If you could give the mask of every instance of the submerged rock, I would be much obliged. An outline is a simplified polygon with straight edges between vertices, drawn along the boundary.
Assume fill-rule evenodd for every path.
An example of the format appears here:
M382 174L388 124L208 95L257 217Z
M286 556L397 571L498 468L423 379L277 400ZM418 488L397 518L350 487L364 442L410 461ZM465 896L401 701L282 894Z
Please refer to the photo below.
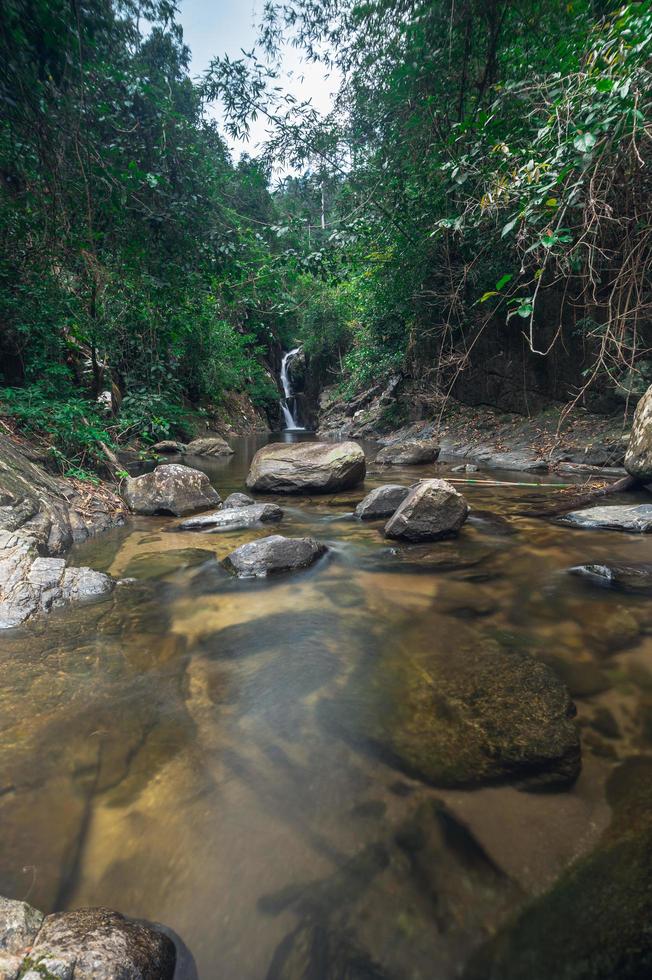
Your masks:
M550 668L526 654L503 650L489 643L481 650L471 642L445 652L423 654L432 647L428 636L418 631L406 634L403 645L359 667L338 697L321 702L320 716L331 727L361 748L373 748L391 764L412 776L441 787L464 787L511 780L530 788L571 785L578 776L581 764L579 735L573 719L575 709L566 687Z
M56 980L167 980L173 980L176 957L174 944L166 935L148 926L127 919L118 913L106 908L81 909L45 916L24 903L0 899L0 976L5 980L42 980L47 977Z
M432 438L427 440L406 440L386 446L380 450L375 459L376 464L387 465L420 465L435 462L441 452L438 442Z
M594 851L571 866L548 893L536 899L473 956L463 975L466 980L562 980L639 980L652 975L652 784L652 757L641 757L628 760L613 773L607 788L607 796L614 813L612 823Z
M409 487L393 484L387 484L372 490L357 506L355 510L355 516L363 520L372 520L392 516L411 490Z
M220 503L220 496L211 485L208 477L201 471L179 464L163 464L148 474L126 480L123 492L123 498L132 512L145 515L168 514L183 516L197 510L205 509Z
M363 481L366 471L366 462L364 452L356 442L335 443L315 442L274 443L261 448L253 458L246 482L247 488L259 492L279 493L334 492L351 488Z
M598 586L630 592L638 592L645 593L652 592L652 563L610 563L608 564L591 564L576 566L569 569L569 573L583 578L589 582Z
M274 955L265 980L390 980L388 976L355 941L350 935L343 931L308 922L300 926L280 943Z
M223 566L241 578L264 577L270 574L308 567L326 553L327 547L311 537L297 538L288 538L281 535L273 535L242 545L224 559Z
M190 455L208 455L213 456L228 455L232 455L234 451L222 437L216 436L198 438L188 443L185 449L186 453Z
M235 492L227 496L223 503L223 509L240 508L253 505L255 502L252 498L245 494L239 492Z
M641 398L637 404L627 450L625 456L624 465L628 473L645 483L652 481L652 385Z
M397 539L404 539L415 542L440 539L456 533L468 517L468 506L463 496L450 484L443 480L434 479L421 481L412 489L385 526L384 532L386 537Z
M242 529L260 523L278 522L283 518L283 510L275 504L267 503L238 507L233 507L195 516L175 526L174 531L197 531L216 532Z
M572 511L557 519L558 523L589 530L605 529L639 533L652 533L652 504L639 504L637 505L622 505L598 506L576 511Z

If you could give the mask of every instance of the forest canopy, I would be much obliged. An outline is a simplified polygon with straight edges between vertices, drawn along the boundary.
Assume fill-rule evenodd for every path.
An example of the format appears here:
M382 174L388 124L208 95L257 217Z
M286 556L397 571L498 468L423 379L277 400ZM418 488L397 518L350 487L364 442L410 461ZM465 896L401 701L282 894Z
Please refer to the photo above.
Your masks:
M578 368L572 398L636 394L652 380L650 309L651 210L650 137L652 10L649 0L624 4L600 0L329 0L266 4L257 50L236 60L217 55L205 77L192 81L176 6L164 0L5 0L0 15L0 376L2 408L29 429L47 433L64 469L79 471L97 464L105 447L135 434L146 442L183 432L184 412L219 404L230 391L245 392L274 421L276 351L300 342L324 384L335 383L348 396L395 372L416 379L433 404L451 392L488 341L506 350L523 343L532 359L544 362L562 345ZM283 44L291 43L343 79L331 113L325 119L278 87ZM217 103L230 135L245 135L253 118L264 115L271 135L259 158L232 159L211 109Z

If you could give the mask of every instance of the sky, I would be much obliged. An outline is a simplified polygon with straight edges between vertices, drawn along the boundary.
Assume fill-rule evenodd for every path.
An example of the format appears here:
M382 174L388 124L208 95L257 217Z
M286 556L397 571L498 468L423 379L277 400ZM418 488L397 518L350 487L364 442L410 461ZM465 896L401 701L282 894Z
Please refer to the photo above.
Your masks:
M241 49L251 51L256 39L256 26L259 22L264 0L179 0L178 20L183 28L184 38L192 53L191 72L193 76L201 74L208 66L213 57L228 54L233 60L241 56ZM327 79L324 66L303 62L301 52L289 45L285 50L283 60L284 75L278 82L301 101L312 99L313 105L321 112L328 112L337 83L334 75ZM263 118L252 124L249 142L235 141L223 134L236 159L245 151L255 155L256 145L265 140L266 123ZM217 118L221 117L217 106L214 111Z

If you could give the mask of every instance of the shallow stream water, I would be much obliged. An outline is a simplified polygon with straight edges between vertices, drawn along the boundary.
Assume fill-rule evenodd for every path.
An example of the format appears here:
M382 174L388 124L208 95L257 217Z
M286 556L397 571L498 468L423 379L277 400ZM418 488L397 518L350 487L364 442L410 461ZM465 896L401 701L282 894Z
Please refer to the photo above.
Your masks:
M611 819L603 787L617 760L649 751L652 737L652 614L649 599L600 590L566 573L570 565L607 560L652 561L652 537L575 530L516 514L551 495L544 478L491 470L473 477L532 484L528 486L465 485L472 516L457 539L419 547L393 545L381 536L382 521L363 524L353 518L353 507L371 487L387 482L411 483L422 476L454 476L451 463L370 472L364 488L330 497L284 498L281 525L221 534L173 532L174 518L138 518L75 549L70 560L135 580L100 602L61 610L0 638L0 817L3 839L0 857L0 892L48 910L106 904L135 917L165 923L184 939L202 980L260 980L291 977L302 925L316 926L332 937L314 977L345 977L335 965L339 942L352 944L394 980L448 980L460 975L472 950L529 900L546 891L573 860L593 849ZM453 672L457 645L489 642L543 659L565 679L577 705L582 735L583 773L570 791L538 793L507 785L442 790L410 777L371 749L342 736L355 705L344 685L363 664L383 689L384 704L396 697L394 664L407 655L422 665L434 654L449 656ZM261 582L234 582L215 563L244 541L268 534L312 535L328 544L330 555L306 572ZM222 495L243 489L249 460L264 439L242 439L229 460L197 460ZM431 805L441 817L421 859L410 845L410 833ZM350 977L380 977L365 963Z

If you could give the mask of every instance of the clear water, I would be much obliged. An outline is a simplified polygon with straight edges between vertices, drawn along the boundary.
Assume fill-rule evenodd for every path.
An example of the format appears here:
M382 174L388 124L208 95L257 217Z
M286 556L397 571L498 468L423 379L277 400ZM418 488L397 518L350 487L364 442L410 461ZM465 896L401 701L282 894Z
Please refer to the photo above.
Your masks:
M652 538L578 531L514 515L549 494L545 486L499 488L472 484L464 488L474 513L458 539L429 547L429 568L420 567L424 548L392 555L377 525L354 521L352 507L373 485L451 473L446 464L370 474L365 489L332 497L285 498L280 534L312 534L328 543L332 557L305 573L261 583L228 581L214 563L243 541L269 533L268 529L212 535L174 533L172 518L139 518L76 549L73 560L138 580L99 602L58 611L45 620L3 635L0 644L0 792L0 892L47 909L103 904L172 927L189 946L202 979L263 980L282 939L307 920L346 933L398 980L445 980L458 976L471 950L529 898L547 889L570 862L593 846L610 820L603 783L619 758L651 749L652 617L649 600L594 590L564 573L571 564L609 559L652 561ZM455 650L462 640L481 644L489 638L553 662L575 688L583 742L583 773L571 791L544 794L524 792L511 785L446 791L415 781L322 723L319 707L324 698L345 712L356 708L340 698L346 679L363 662L376 664L381 685L385 666L407 649L423 662L434 652L447 651L455 671ZM444 833L432 845L437 889L400 842L403 831L430 800L443 801L457 836ZM233 458L201 463L222 495L243 488L248 462L261 440L240 440ZM619 726L615 738L600 734L589 724L600 707L608 707ZM529 481L531 477L490 471L477 478Z

